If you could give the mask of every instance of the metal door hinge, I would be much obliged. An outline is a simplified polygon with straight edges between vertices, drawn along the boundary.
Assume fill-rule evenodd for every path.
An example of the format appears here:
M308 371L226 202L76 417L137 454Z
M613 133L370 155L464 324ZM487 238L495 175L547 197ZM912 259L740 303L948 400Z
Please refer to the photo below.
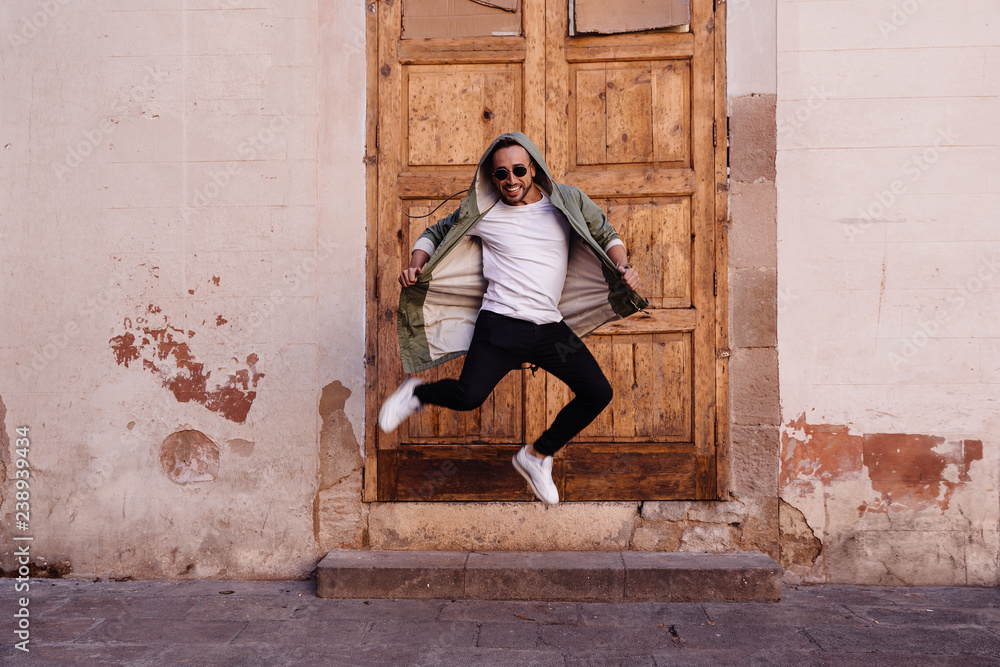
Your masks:
M713 147L717 147L718 143L717 121L713 119Z
M718 295L718 272L714 270L713 275L713 295L716 296Z

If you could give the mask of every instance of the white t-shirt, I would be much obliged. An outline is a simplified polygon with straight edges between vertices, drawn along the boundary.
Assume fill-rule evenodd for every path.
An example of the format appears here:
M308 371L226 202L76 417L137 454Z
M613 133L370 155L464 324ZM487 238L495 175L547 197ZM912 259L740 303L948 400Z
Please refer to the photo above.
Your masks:
M489 283L480 309L541 324L560 322L563 318L558 308L567 271L572 226L542 192L540 201L520 206L509 206L500 199L467 234L481 238L483 254L483 274ZM435 250L434 243L421 237L414 245L414 250L420 249L432 256ZM618 239L613 239L605 250L623 243Z
M489 283L483 299L482 309L540 324L558 322L563 319L558 307L567 271L571 227L561 212L551 204L547 196L543 194L541 201L520 206L509 206L501 200L470 230L469 235L482 239L484 276Z

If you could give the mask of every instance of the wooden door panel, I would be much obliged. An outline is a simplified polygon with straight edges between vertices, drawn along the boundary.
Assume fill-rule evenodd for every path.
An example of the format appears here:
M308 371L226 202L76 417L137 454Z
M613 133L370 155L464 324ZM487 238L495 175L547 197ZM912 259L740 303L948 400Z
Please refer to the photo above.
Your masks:
M569 451L564 455L563 476L560 494L565 501L616 500L694 499L698 497L697 480L698 459L692 445L643 445L587 445L586 453Z
M651 308L687 308L691 306L691 204L689 196L676 198L600 200L596 201L605 211L611 224L618 232L629 253L630 260L642 271L643 284L642 293L649 301Z
M381 500L396 501L450 501L531 500L533 496L526 483L511 465L511 459L521 445L484 444L478 445L403 445L391 450L379 450L379 468L391 472L379 478Z
M500 133L521 127L523 113L521 99L522 73L520 64L494 63L467 65L412 65L404 68L404 97L409 165L426 167L459 165L475 167L485 146Z
M692 442L692 397L693 391L691 334L684 332L634 335L593 335L587 339L587 345L615 390L612 402L595 420L574 439L574 443L603 442L641 443ZM546 374L546 414L549 424L573 395L566 385L553 376Z
M606 165L623 165L639 163L671 163L675 166L688 166L690 162L690 64L686 59L637 62L587 62L570 67L570 97L574 106L570 114L575 123L571 130L575 142L577 166Z
M502 443L512 443L521 442L523 438L522 412L523 398L521 371L513 371L503 379L481 407L471 411L460 412L429 405L408 420L401 428L406 429L406 434L402 438L403 443L450 443L461 442L466 444L487 442ZM427 382L459 377L465 357L459 357L415 375Z

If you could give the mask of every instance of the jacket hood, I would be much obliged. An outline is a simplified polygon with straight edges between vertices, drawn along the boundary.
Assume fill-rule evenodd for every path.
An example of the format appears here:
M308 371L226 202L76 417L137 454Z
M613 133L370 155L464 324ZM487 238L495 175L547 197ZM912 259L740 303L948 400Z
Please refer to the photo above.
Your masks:
M489 209L501 198L499 190L495 185L491 176L492 168L491 154L494 148L501 139L512 138L528 152L536 167L534 182L548 197L552 198L554 181L540 150L525 134L518 132L509 132L498 136L485 151L481 157L468 195L476 210L481 213Z

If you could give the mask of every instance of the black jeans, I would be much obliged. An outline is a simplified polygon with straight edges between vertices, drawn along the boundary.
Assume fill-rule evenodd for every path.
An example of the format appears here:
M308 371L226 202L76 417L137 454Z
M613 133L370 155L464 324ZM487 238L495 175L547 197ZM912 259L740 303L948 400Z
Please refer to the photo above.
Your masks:
M525 362L538 366L567 384L576 396L559 413L549 427L534 444L536 451L546 455L552 455L594 420L612 400L612 388L595 359L583 343L564 322L540 325L483 310L478 316L469 350L459 379L448 379L422 385L416 388L415 394L421 402L459 410L474 410L482 404L505 375Z

